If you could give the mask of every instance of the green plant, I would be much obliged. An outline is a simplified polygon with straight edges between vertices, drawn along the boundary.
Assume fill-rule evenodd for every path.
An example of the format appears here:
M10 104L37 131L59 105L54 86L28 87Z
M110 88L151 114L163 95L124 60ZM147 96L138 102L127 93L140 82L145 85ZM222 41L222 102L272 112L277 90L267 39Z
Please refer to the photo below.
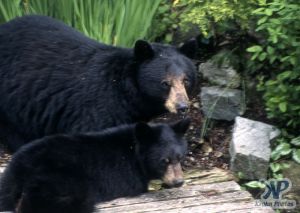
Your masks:
M179 19L179 14L176 10L172 2L172 0L162 0L159 6L153 19L152 27L151 27L150 31L150 35L149 39L152 40L157 40L162 41L166 43L171 43L173 39L174 34L178 27Z
M266 1L264 0L212 0L208 1L202 0L177 0L176 3L177 7L182 8L181 21L181 25L184 29L188 29L191 25L195 25L199 27L201 32L206 36L210 34L214 35L216 30L228 29L233 24L237 24L243 28L248 28L250 23L249 20L252 10L257 8L259 3L263 3Z
M23 11L19 9L20 7L21 1L19 0L1 0L0 3L0 23L2 23L6 21L10 20L18 16L21 16L23 13Z
M159 5L162 0L143 1L139 0L42 0L0 0L0 22L8 21L14 17L26 14L40 14L50 16L62 20L67 24L81 31L90 37L105 43L110 44L131 47L138 38L155 37L149 35L149 30L155 13Z
M272 152L271 159L275 162L281 158L284 157L290 157L298 163L300 164L300 136L296 137L295 137L288 135L289 136L285 136L277 140L277 145L275 149Z
M263 44L250 47L247 50L252 53L252 60L256 60L257 64L262 63L270 68L270 74L260 78L260 82L258 89L264 93L263 97L265 101L268 116L277 120L282 127L288 127L292 131L298 132L300 125L300 60L299 62L300 54L300 13L299 15L300 6L298 0L274 0L269 3L263 5L258 9L253 12L258 18L256 30L265 36L266 40Z

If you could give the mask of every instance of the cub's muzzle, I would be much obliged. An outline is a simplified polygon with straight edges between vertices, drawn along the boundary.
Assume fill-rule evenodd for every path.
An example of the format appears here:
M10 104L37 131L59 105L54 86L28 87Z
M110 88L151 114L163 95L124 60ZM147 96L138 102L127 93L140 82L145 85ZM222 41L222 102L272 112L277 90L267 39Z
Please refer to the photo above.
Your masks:
M166 185L168 187L178 187L182 186L184 182L182 168L181 169L181 165L179 162L174 164L169 164L167 168L166 172L162 179L165 186Z

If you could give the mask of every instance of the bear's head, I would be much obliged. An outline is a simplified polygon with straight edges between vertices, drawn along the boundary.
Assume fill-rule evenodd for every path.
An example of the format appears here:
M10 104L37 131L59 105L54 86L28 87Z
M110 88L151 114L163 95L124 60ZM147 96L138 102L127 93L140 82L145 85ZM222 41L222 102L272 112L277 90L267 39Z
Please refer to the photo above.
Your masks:
M196 79L196 71L195 66L189 58L194 56L197 46L196 40L191 40L182 45L179 49L172 46L159 44L155 43L151 44L143 40L139 40L135 43L134 52L134 57L138 64L137 83L143 97L150 99L152 103L156 103L152 107L160 107L172 113L181 113L187 111L189 104L189 96L194 88Z
M163 124L149 125L145 123L138 123L135 128L135 134L137 142L136 147L136 154L140 165L143 171L149 180L154 179L161 179L166 186L171 187L177 187L181 186L184 182L182 169L181 164L186 154L187 150L187 144L183 137L190 124L190 120L186 118L178 122L170 125Z

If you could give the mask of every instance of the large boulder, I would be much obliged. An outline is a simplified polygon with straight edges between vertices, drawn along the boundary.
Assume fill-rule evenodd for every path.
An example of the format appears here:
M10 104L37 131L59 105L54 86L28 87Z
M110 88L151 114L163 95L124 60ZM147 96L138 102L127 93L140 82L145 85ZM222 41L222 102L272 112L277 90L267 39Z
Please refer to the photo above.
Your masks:
M201 95L202 110L205 116L209 118L220 120L227 120L229 121L234 120L235 117L243 114L245 109L242 96L242 91L236 89L222 88L213 86L215 87L202 87L200 97Z
M230 146L231 163L230 167L232 171L237 172L242 172L242 173L246 179L253 180L266 178L271 154L270 141L278 136L280 132L276 127L260 122L255 121L240 117L236 117L233 131L232 140Z
M241 80L240 76L234 68L227 63L223 63L223 64L219 66L211 61L209 61L199 65L199 71L202 75L204 79L208 80L211 84L230 88L238 88L240 85Z

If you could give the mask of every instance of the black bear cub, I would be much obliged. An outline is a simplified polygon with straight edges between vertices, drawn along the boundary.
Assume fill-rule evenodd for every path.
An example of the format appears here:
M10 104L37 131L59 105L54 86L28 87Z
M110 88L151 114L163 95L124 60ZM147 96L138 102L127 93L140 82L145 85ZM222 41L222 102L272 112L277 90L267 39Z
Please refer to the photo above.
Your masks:
M173 124L151 124L141 123L116 127L105 130L100 133L91 133L75 135L60 135L48 136L22 147L14 156L1 179L0 192L0 211L15 211L21 213L88 213L93 211L95 203L126 196L134 196L147 191L147 186L150 180L158 178L162 179L164 183L170 187L177 187L183 184L182 168L180 163L185 156L187 145L183 137L190 123L189 119L185 119Z

